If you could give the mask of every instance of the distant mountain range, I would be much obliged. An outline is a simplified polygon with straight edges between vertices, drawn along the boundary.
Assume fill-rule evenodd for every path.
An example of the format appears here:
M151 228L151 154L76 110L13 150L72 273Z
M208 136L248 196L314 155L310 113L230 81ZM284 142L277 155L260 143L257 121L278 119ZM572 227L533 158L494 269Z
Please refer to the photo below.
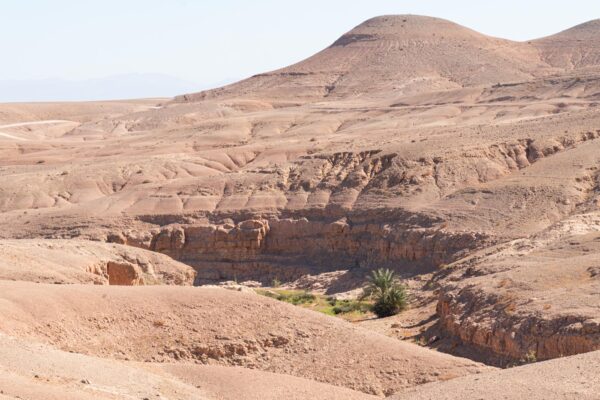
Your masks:
M49 79L33 80L0 80L0 102L68 101L107 100L135 98L170 97L184 93L218 87L234 81L230 80L213 84L200 84L164 74L143 73L137 74L133 73L115 75L101 78L82 80Z

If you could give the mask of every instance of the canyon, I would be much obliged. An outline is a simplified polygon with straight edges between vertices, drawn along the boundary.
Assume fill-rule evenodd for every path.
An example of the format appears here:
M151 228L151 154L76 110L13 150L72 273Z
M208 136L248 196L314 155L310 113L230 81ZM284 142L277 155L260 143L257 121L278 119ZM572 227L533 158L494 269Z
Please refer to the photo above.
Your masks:
M600 340L600 22L594 20L546 38L522 42L493 38L441 19L411 15L374 17L348 32L324 50L299 63L220 88L173 98L76 103L0 103L0 341L7 347L0 368L19 377L0 379L0 398L53 398L63 384L72 398L154 398L221 398L277 398L277 393L296 398L445 398L456 398L465 386L473 387L472 398L491 398L499 382L513 382L523 396L521 372L532 379L564 369L553 390L539 393L540 398L592 398L599 389L591 379L574 388L568 382L599 362ZM347 298L357 295L372 269L392 268L411 291L410 310L379 321L346 322L257 295L252 288L280 286ZM132 386L107 373L88 371L92 385L71 366L87 364L136 376L148 387ZM40 352L58 360L51 366L15 366L20 355ZM231 388L222 382L235 375Z

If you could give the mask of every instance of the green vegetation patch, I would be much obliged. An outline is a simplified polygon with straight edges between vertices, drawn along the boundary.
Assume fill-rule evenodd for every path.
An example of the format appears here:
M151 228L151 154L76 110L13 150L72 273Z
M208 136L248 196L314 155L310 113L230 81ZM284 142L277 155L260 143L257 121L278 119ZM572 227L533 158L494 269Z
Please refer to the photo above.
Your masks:
M281 301L296 305L311 303L313 303L317 300L316 296L308 292L304 291L288 290L277 289L275 290L258 290L257 292L262 295Z
M354 321L364 319L372 315L371 311L372 307L371 302L362 300L338 300L331 296L327 296L299 290L269 289L259 289L255 291L261 295L298 306L332 316L337 316L347 320Z

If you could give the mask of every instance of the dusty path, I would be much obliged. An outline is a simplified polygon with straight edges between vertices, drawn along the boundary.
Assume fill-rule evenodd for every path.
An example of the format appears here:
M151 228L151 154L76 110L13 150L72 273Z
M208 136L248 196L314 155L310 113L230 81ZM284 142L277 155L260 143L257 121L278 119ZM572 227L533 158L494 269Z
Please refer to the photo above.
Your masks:
M28 141L29 139L24 138L12 135L7 133L1 132L2 129L21 127L25 126L38 125L54 124L63 123L69 123L74 121L62 120L45 120L41 121L24 122L4 125L0 125L0 132L0 136L12 139L23 141Z
M0 132L0 136L5 137L11 139L13 139L23 141L28 141L28 139L26 139L19 137L15 136L5 133Z

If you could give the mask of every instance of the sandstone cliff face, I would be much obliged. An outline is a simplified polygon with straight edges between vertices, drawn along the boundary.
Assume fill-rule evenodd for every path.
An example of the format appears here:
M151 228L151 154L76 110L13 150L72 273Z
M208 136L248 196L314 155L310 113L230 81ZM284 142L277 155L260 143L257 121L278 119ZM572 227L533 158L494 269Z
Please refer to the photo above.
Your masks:
M598 271L600 259L600 214L595 212L584 215L575 216L530 239L517 240L480 251L449 266L437 274L440 294L437 310L442 330L464 343L478 348L494 355L500 364L517 360L542 360L571 355L600 349L600 297L600 281Z
M306 273L323 272L339 269L370 268L389 266L404 272L412 272L429 270L437 265L453 261L466 251L486 243L486 236L469 233L450 233L435 225L428 228L411 226L406 222L374 222L363 217L354 219L343 218L334 221L312 220L305 218L289 218L249 219L237 223L229 222L220 224L190 225L171 224L144 238L122 235L113 235L108 239L161 252L195 267L198 273L198 282L238 279L243 280L257 280L270 283L274 278L286 280L295 279Z
M142 276L143 272L139 267L133 264L125 262L108 262L106 268L106 273L108 276L109 285L128 286L133 286L144 285L145 281Z
M490 296L468 289L457 293L445 293L441 298L437 307L441 328L464 343L494 355L500 365L516 361L539 361L583 353L600 349L600 319L584 315L569 314L553 317L548 317L534 313L522 312L513 313L511 309L515 306L506 298Z

